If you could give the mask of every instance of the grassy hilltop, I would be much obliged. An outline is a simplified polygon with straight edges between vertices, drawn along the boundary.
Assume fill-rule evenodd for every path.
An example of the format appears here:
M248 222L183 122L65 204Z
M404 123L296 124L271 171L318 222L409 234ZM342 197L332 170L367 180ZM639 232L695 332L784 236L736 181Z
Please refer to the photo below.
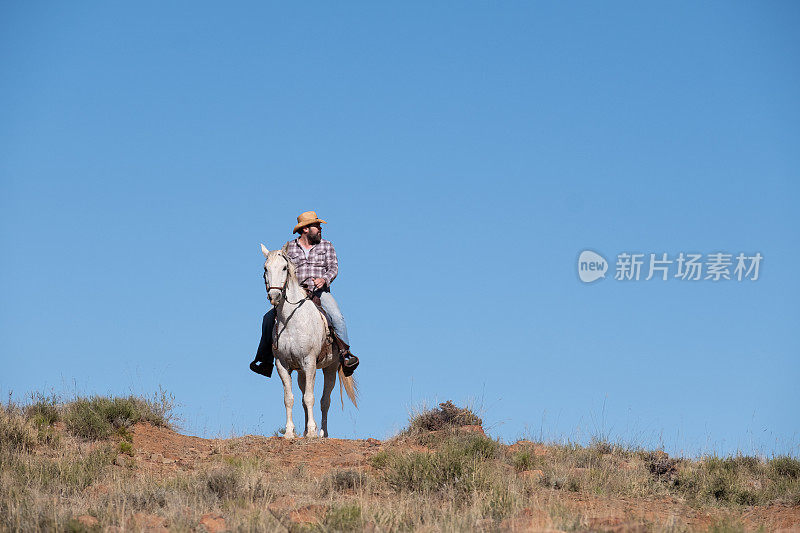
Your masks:
M662 451L637 449L608 442L560 445L526 441L505 445L485 435L478 416L449 402L413 416L405 430L390 440L298 439L290 442L278 437L249 436L230 439L204 439L176 434L171 425L171 401L163 394L154 399L106 397L78 398L64 403L55 397L35 396L29 403L0 405L0 530L95 531L215 531L232 530L303 531L546 531L734 531L800 528L800 461L790 457L711 456L696 460L670 457Z

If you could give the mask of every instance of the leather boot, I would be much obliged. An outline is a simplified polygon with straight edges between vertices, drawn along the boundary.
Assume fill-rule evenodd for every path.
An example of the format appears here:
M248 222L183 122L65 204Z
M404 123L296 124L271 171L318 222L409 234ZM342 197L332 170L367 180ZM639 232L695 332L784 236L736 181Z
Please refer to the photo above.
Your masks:
M339 349L340 361L344 376L351 376L359 364L358 358L350 352L350 346L347 344L334 333L333 337L336 344Z
M351 376L359 364L359 359L348 350L344 353L340 354L343 373L346 376Z
M271 360L269 363L257 359L252 361L249 366L252 371L258 374L262 375L266 377L271 377L272 371L274 366Z
M274 358L271 347L271 345L263 348L260 345L254 360L249 365L251 371L266 377L271 377L274 364Z
M275 312L274 308L266 313L262 322L262 333L258 348L254 360L250 363L249 368L256 373L267 377L271 377L274 364L274 360L273 347L271 343Z

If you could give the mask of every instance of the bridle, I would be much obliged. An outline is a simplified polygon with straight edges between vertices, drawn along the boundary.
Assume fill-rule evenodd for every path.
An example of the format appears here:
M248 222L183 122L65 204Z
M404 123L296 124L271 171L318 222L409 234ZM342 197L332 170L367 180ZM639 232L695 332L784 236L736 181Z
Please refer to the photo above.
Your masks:
M290 277L289 264L290 260L283 252L281 255L287 263L287 267L286 278L282 286L272 286L268 284L267 272L265 267L264 277L267 293L274 289L280 291L284 302L297 306L286 319L287 323L304 302L312 299L312 293L307 289L304 290L305 296L296 302L291 302L286 295L286 291ZM274 354L277 350L278 340L285 329L286 323L282 329L276 327L273 331L274 338L272 345ZM303 284L312 277L310 276L298 283L303 289Z
M279 290L284 300L291 305L295 305L300 304L309 299L310 299L310 296L306 290L306 296L302 298L296 302L291 302L288 298L286 294L286 289L288 285L289 278L289 274L288 269L287 272L286 278L282 286L271 286L267 284L266 268L264 276L267 294L271 290ZM281 255L287 262L287 269L289 260L285 255ZM307 278L300 282L301 288L303 283L311 278Z

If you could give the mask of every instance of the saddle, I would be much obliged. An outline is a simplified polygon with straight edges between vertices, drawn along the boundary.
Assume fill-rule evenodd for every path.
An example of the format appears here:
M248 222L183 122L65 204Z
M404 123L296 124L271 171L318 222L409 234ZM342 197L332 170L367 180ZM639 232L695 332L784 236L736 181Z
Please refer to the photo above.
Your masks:
M322 306L319 294L307 288L304 288L308 298L314 303L318 310L324 318L326 323L329 335L333 335L333 327L329 316Z
M336 335L330 318L322 306L319 295L316 292L304 287L308 297L314 304L322 316L326 326L326 333L322 348L317 356L317 363L321 363L332 351L332 347L334 344L339 348L339 355L349 353L349 345ZM277 328L273 328L273 354L277 349Z
M318 363L322 361L328 353L328 349L335 343L338 348L339 354L342 366L342 371L345 376L351 376L359 364L358 358L350 352L350 347L335 332L329 316L322 306L320 298L317 292L305 288L306 292L309 298L315 305L324 318L327 326L327 330L326 341L323 345L323 349L317 359Z

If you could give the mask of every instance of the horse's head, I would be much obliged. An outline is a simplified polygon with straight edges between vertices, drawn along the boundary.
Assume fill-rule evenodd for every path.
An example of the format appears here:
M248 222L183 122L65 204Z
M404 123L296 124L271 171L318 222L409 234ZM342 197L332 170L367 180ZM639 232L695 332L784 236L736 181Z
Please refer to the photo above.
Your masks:
M285 290L290 279L296 279L295 268L284 249L270 251L261 243L262 252L266 259L264 265L264 279L267 290L268 298L273 305L278 305L285 296Z

